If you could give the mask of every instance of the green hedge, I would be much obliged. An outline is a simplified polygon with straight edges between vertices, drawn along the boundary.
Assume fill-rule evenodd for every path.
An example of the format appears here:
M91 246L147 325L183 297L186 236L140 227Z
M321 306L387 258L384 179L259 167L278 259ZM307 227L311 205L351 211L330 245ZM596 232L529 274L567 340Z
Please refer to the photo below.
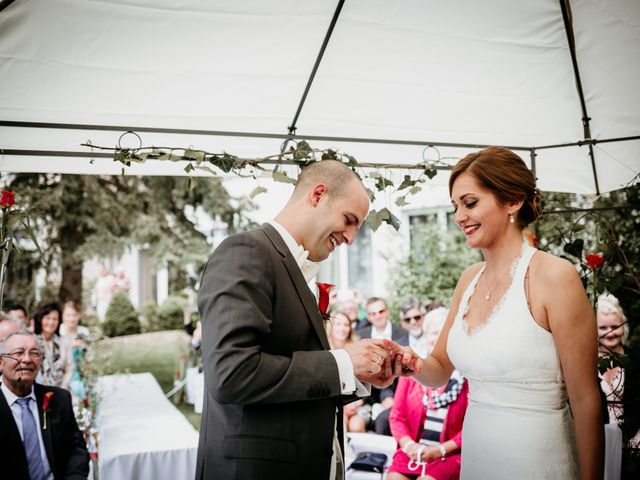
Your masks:
M102 328L104 335L110 337L122 336L141 333L141 328L138 315L127 294L123 292L117 292L113 297L109 305Z

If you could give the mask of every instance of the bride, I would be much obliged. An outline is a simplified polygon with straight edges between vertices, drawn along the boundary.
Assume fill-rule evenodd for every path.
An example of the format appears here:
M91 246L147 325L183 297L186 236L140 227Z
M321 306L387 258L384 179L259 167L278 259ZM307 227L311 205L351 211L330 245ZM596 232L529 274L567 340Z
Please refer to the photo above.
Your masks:
M464 232L468 247L481 249L485 262L468 267L460 278L454 294L451 310L439 341L431 356L421 362L415 378L426 385L436 387L446 382L455 367L469 381L469 404L463 429L461 479L601 479L603 475L603 433L597 379L597 332L592 309L575 268L567 261L537 250L523 242L522 230L540 214L540 197L533 174L516 154L506 148L490 147L464 158L453 168L449 185L456 223Z

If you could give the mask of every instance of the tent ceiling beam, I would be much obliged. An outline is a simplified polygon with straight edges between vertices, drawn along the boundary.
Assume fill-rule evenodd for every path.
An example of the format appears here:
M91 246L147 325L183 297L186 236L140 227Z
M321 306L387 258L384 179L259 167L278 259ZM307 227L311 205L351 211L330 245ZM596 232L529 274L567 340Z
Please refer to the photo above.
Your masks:
M586 103L578 65L574 33L572 24L573 20L571 13L570 0L559 0L561 8L564 26L567 37L568 45L571 56L577 91L579 96L582 113L582 119L584 135L585 140L591 139L590 122L590 118L587 111ZM600 194L600 192L593 148L593 144L589 143L588 145L596 194Z
M346 143L386 144L393 145L446 147L457 148L480 149L495 145L493 144L463 143L442 142L427 140L418 141L412 140L387 139L356 137L346 137L311 135L298 136L294 134L207 130L115 125L79 124L40 122L31 122L4 120L0 120L0 127L47 129L55 129L89 131L139 132L184 135L192 135L281 139L296 139L312 141L322 141ZM587 139L569 143L534 146L501 145L512 150L526 151L572 147L614 142L635 141L640 140L640 135L602 139ZM9 150L3 150L6 155Z

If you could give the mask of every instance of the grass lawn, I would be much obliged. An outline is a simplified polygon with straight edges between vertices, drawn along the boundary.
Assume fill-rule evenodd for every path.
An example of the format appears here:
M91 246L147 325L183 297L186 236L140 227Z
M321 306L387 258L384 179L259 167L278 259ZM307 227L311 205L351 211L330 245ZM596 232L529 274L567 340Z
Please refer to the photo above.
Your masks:
M152 373L165 393L173 388L174 376L176 371L179 367L181 359L187 359L191 347L189 337L181 330L165 331L111 338L97 342L95 362L98 366L101 375L148 372ZM179 409L198 430L200 422L200 415L193 412L193 405L178 405Z

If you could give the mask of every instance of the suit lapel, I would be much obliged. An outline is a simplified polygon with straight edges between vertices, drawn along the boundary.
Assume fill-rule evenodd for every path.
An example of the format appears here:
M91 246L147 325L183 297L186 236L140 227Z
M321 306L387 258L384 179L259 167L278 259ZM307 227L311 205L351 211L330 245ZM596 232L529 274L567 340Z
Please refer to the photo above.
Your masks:
M318 307L316 299L309 288L299 267L281 236L272 225L266 223L262 225L262 229L278 253L282 256L283 263L293 283L301 302L307 313L308 318L312 325L324 349L330 349L326 333Z
M38 412L40 423L40 428L46 453L49 464L52 470L54 465L53 458L52 426L51 415L52 411L50 410L54 407L55 399L54 400L55 395L50 398L47 423L47 428L44 430L44 415L43 408L44 395L48 389L36 383L34 386L34 391L37 401Z

